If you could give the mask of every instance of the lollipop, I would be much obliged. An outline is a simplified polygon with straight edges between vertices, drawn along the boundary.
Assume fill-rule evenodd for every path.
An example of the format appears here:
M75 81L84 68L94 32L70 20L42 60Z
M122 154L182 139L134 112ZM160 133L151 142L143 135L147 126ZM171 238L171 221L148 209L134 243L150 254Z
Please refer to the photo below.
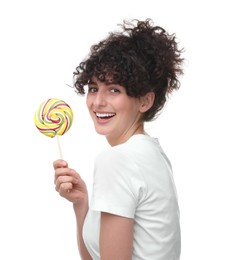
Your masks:
M73 113L69 105L62 100L55 98L50 98L42 103L36 111L34 117L34 121L37 128L41 133L47 136L52 138L56 136L59 148L60 153L60 157L62 157L61 155L61 151L59 142L58 135L64 135L70 128L72 124L73 120Z

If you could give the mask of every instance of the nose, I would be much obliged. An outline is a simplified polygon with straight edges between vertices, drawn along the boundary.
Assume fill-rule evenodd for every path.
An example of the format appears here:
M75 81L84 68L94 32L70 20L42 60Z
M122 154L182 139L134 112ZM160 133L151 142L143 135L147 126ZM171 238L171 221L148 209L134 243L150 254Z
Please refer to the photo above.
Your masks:
M104 92L102 91L98 91L95 96L94 102L94 106L97 107L101 107L106 105L106 97Z

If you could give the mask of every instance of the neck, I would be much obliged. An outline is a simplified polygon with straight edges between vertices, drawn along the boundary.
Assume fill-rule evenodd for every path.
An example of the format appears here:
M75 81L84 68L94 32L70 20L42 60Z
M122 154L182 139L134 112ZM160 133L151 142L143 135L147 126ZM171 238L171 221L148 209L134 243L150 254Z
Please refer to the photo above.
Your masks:
M116 137L106 136L106 138L108 142L111 146L115 146L126 142L128 139L134 135L141 134L146 134L144 130L143 124L141 125L139 125L136 129L132 129L132 132L131 130L126 132L120 136L118 137Z

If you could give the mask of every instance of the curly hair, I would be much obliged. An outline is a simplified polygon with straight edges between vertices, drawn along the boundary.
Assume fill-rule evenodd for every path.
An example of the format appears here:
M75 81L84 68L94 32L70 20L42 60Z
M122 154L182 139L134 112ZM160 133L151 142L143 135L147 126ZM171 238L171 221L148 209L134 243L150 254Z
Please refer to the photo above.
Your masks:
M92 77L96 77L98 80L107 84L118 84L125 87L127 95L133 97L139 97L143 96L149 92L155 92L155 97L154 104L149 110L144 113L142 120L147 121L153 120L157 114L161 111L165 104L167 97L174 90L176 90L181 86L177 76L183 74L182 64L184 59L180 57L184 49L178 49L175 34L169 34L161 27L153 25L153 21L149 18L142 22L136 19L131 22L125 21L120 25L123 31L110 33L107 38L92 46L88 58L81 62L74 72L74 87L77 94L85 94L84 86L88 84ZM136 25L131 23L136 21Z

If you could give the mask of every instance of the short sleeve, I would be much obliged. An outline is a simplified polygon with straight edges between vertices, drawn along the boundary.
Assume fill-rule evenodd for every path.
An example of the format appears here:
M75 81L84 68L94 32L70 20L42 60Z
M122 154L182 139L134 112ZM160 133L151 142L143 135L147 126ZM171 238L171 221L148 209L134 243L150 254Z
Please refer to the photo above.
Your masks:
M139 199L143 184L142 180L140 180L137 167L134 161L128 156L116 150L110 149L100 154L97 158L95 162L94 176L93 191L90 205L91 209L96 211L105 212L129 218L134 218L136 208L138 204Z

